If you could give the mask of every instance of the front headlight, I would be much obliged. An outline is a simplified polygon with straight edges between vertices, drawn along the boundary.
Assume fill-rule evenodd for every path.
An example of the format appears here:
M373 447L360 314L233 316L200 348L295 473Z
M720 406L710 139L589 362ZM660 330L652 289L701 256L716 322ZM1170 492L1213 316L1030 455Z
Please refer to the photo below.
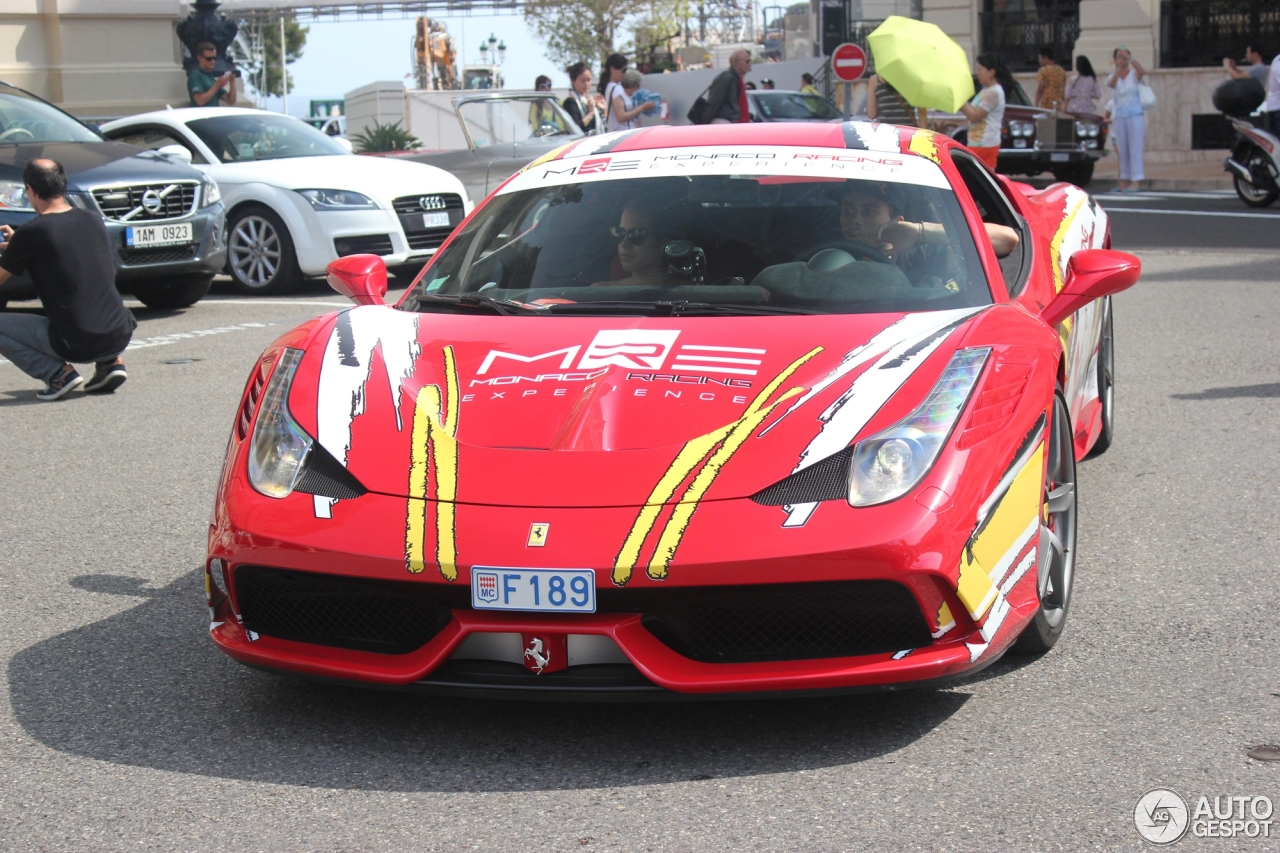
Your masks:
M200 206L205 207L213 205L221 200L221 195L220 190L216 182L208 175L202 175L201 184L201 199Z
M24 184L19 181L0 181L0 209L24 211L34 211L27 197Z
M850 473L848 501L852 507L870 506L893 500L909 492L928 472L937 459L969 397L990 352L989 347L958 350L925 400L905 419L876 435L859 442L855 447Z
M327 189L305 189L296 191L306 199L316 211L332 211L370 209L376 209L375 203L365 195L351 191Z
M1011 136L1015 136L1030 137L1034 135L1035 131L1035 127L1033 123L1024 121L1011 121L1009 124Z
M294 420L289 412L287 401L292 380L303 354L300 349L286 348L280 358L262 400L251 441L248 472L251 485L261 494L274 498L284 498L293 491L303 471L304 464L314 441Z

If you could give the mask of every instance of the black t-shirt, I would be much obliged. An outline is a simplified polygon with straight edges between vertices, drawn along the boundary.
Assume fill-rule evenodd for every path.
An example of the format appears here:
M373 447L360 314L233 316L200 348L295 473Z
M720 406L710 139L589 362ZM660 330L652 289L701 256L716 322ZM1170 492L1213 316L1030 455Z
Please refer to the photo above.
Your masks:
M100 216L85 210L74 208L69 211L39 215L16 229L7 248L0 257L0 267L15 275L28 271L48 317L50 342L56 353L66 360L84 363L120 353L127 347L136 324L115 286L115 269L109 235Z

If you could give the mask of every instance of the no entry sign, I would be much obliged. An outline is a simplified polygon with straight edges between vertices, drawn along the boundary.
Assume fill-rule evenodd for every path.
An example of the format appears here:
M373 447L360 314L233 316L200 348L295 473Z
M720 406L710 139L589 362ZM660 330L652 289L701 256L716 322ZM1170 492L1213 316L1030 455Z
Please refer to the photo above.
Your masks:
M844 43L837 47L832 55L832 72L837 80L848 82L852 82L861 78L867 69L866 54L860 46L852 43Z

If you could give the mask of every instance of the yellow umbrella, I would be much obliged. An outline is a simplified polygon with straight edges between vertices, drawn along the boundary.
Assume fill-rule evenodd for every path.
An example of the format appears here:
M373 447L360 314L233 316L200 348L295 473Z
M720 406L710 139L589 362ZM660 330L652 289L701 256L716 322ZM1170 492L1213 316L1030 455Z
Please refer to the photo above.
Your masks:
M876 74L895 88L912 106L929 108L956 113L975 93L968 58L962 48L934 24L898 16L890 16L867 37L873 55Z

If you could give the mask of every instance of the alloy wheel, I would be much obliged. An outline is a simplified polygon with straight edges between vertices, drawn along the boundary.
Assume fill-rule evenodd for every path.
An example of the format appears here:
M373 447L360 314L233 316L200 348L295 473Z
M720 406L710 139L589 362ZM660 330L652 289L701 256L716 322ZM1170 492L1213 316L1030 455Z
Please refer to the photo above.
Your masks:
M237 222L228 239L228 249L232 274L243 284L251 288L264 288L271 284L280 267L282 250L280 237L272 223L258 214L244 217Z
M1048 628L1054 631L1059 630L1066 616L1073 584L1077 514L1076 478L1073 441L1065 403L1060 396L1056 396L1049 448L1048 471L1045 483L1046 520L1042 524L1040 557L1038 563L1038 591L1041 603L1041 615Z

